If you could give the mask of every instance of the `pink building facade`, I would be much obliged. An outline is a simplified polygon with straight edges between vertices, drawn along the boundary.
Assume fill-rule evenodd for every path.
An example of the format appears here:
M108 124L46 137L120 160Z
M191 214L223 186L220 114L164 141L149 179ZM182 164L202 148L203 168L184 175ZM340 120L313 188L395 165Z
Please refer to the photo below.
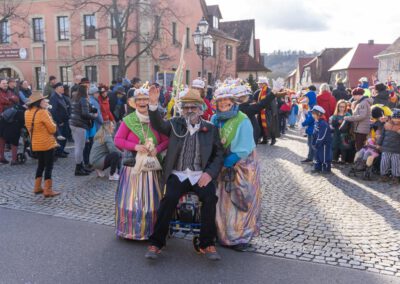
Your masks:
M94 13L95 9L89 6L79 10L62 9L61 1L41 0L34 0L18 8L25 12L29 11L26 22L11 20L2 26L0 36L0 77L16 77L29 81L34 89L40 89L40 72L43 58L45 63L46 78L51 75L55 75L59 81L71 84L75 75L81 75L87 77L94 83L103 83L108 84L117 77L118 59L112 56L94 57L99 54L118 54L117 40L110 29L98 29L98 27L110 25L111 19L99 13ZM178 67L181 49L184 44L185 75L183 83L189 83L201 74L201 59L197 54L192 35L202 17L208 18L209 11L204 0L163 0L174 13L175 17L166 17L163 21L158 38L151 51L143 53L126 71L126 77L130 79L136 76L140 77L143 81L154 81L158 72L173 71ZM205 69L207 78L210 82L229 76L236 76L236 51L239 41L218 30L219 17L216 22L210 23L210 32L213 36L213 46L210 57L205 60ZM138 14L134 16L129 24L136 27L143 34L151 34L156 29L154 18ZM129 47L126 53L127 57L135 56L142 47L140 43ZM94 58L77 63L82 58ZM183 35L186 35L186 41L182 42Z

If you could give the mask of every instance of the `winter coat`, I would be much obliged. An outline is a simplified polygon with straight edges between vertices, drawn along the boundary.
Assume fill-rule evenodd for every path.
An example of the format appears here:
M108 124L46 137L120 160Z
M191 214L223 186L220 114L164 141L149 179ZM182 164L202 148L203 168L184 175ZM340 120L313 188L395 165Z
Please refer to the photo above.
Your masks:
M31 146L33 151L47 151L53 149L57 147L57 143L54 135L56 132L56 125L53 120L51 115L48 110L34 107L25 112L25 126L28 130L31 136ZM32 123L33 117L36 111L37 111L36 115L34 119L33 128L33 134L31 130L32 128Z
M388 106L389 104L389 92L387 90L383 90L378 92L378 96L377 94L374 98L374 96L372 96L374 106L376 104L381 104L385 106Z
M317 105L321 106L325 111L325 116L327 121L329 121L329 119L333 114L335 112L336 104L336 100L334 96L328 91L324 91L318 95L317 96Z
M54 90L53 86L49 83L51 82L48 82L45 87L43 93L44 96L46 97L50 97Z
M73 100L71 106L71 116L69 121L71 126L82 128L89 130L92 126L92 121L96 118L94 114L90 113L89 100L88 98L82 98L79 100Z
M291 108L291 111L289 117L288 122L290 126L294 126L296 124L297 120L298 112L299 112L299 108L297 104L293 104Z
M50 102L49 103L51 104L52 108L50 111L54 120L58 126L59 125L65 123L67 123L69 119L69 114L68 107L64 98L64 94L58 94L54 91L50 98Z
M337 83L337 88L333 90L332 94L336 100L336 101L343 100L347 101L351 99L352 96L347 92L345 87L343 83L339 83L338 85Z
M101 96L99 96L99 103L102 116L104 121L115 121L113 114L111 112L110 108L109 99L108 97L104 98Z
M150 121L155 130L170 138L166 157L164 161L163 170L164 170L163 181L163 187L171 174L182 149L185 138L185 133L187 133L187 128L185 119L182 117L175 117L167 121L163 120L159 111L157 110L153 111L149 110ZM212 124L204 120L201 120L200 129L198 135L200 146L201 165L202 171L207 173L211 176L213 180L216 180L222 168L224 160L224 151L221 143L218 129Z
M95 132L97 132L103 123L104 123L103 118L101 113L101 109L99 103L100 102L93 97L94 96L89 96L89 99L90 107L93 108L97 109L98 116L94 119Z
M385 123L382 134L379 140L378 141L378 145L382 146L381 147L382 152L395 153L400 154L400 125L396 125L392 123L394 122L388 121L390 122Z
M347 121L353 122L353 129L354 133L364 134L368 134L370 130L370 121L371 111L372 99L364 96L358 101L354 103L352 108L353 112L352 116L345 117L344 119Z
M314 121L311 110L310 112L309 110L305 118L305 119L302 124L303 127L306 127L306 134L310 136L313 135L315 119Z

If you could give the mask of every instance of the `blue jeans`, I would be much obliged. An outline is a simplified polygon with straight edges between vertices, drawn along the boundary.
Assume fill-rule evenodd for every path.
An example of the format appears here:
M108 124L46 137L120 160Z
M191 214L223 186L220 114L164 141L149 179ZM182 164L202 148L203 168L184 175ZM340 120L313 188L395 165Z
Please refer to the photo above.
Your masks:
M309 149L307 159L311 160L315 160L315 152L312 146L312 135L307 135L307 144Z

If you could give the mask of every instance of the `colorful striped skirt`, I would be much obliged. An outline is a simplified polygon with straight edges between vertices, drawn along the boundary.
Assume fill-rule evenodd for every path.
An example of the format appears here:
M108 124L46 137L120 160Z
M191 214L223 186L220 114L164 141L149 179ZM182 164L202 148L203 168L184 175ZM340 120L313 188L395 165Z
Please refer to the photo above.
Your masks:
M147 240L153 232L153 230L156 220L157 212L162 195L161 184L161 171L151 172L143 172L138 175L133 173L133 167L126 167L124 166L121 171L119 183L116 195L116 234L121 237L134 240Z
M258 161L254 152L246 159L240 160L234 167L235 172L233 181L227 182L222 171L218 179L218 186L217 191L218 201L216 211L216 220L218 240L222 245L230 246L249 243L251 239L259 234L260 224L261 207L262 195L260 183L260 170Z

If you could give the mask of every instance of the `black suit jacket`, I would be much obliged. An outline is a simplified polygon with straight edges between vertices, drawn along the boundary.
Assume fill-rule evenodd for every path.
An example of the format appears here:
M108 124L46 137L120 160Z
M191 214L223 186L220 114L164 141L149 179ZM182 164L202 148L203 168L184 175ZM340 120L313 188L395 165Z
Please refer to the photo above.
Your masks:
M176 117L167 121L162 118L160 113L158 110L154 111L149 111L150 122L153 128L157 131L169 137L169 143L166 157L163 164L164 174L163 183L165 184L168 178L172 172L183 146L185 137L177 137L182 136L187 132L186 122L184 118L180 117ZM202 164L202 170L210 175L215 180L218 176L222 168L224 159L223 157L224 151L221 143L218 129L212 124L202 119L199 132L200 152Z

